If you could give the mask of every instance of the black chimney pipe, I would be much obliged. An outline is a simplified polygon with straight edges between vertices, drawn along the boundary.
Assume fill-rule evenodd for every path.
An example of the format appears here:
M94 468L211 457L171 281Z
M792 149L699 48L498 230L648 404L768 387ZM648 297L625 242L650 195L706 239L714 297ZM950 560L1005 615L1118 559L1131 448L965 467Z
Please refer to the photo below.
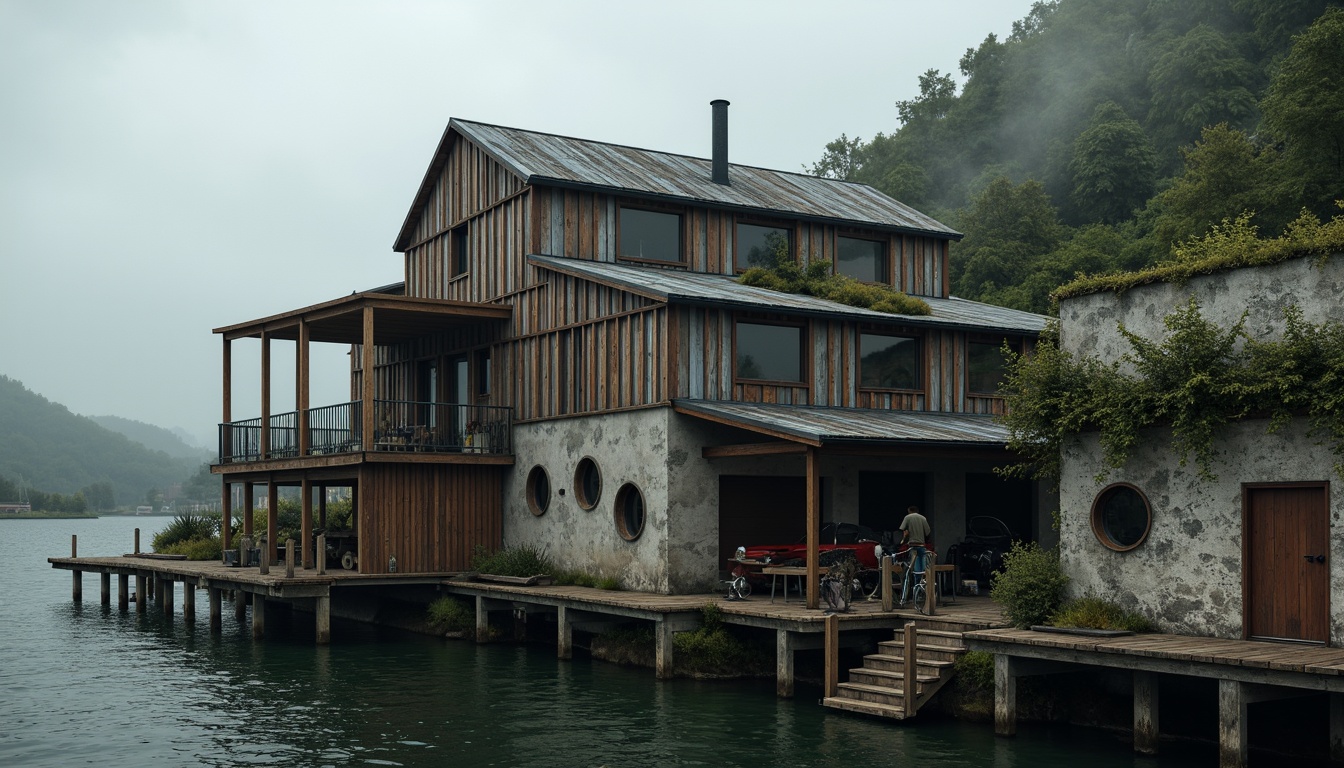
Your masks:
M722 99L718 99L711 102L712 112L712 181L718 184L729 185L728 168L728 111L729 101Z

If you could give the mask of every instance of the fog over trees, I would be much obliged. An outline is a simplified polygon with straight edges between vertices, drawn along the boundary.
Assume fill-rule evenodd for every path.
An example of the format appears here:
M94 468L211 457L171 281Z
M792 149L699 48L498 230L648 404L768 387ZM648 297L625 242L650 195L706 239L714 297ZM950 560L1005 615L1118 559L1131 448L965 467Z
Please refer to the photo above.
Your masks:
M960 60L960 78L932 69L919 76L920 96L895 103L899 127L866 140L842 135L827 145L811 172L869 184L963 231L965 239L952 247L952 289L957 296L1047 313L1050 291L1076 274L1136 269L1169 260L1175 245L1208 232L1211 227L1248 211L1262 235L1276 235L1305 210L1323 220L1340 213L1335 201L1344 197L1344 27L1341 3L1309 0L1062 0L1036 3L1004 41L992 34Z

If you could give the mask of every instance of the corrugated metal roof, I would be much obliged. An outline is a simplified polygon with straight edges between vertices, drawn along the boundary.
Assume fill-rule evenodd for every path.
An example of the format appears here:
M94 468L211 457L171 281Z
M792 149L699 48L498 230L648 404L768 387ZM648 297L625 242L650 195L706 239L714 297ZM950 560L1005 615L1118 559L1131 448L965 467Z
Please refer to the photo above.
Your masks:
M678 399L672 402L677 411L735 425L750 430L797 437L802 440L821 444L845 442L934 444L948 446L1005 447L1009 436L1008 428L988 415L846 408Z
M1039 334L1050 319L1045 316L957 298L918 297L931 306L931 315L895 315L846 305L816 297L784 293L759 287L742 285L730 276L560 257L534 255L529 257L530 262L544 268L624 289L669 302L739 307L745 309L830 317L845 317L865 321L962 328L976 330Z
M453 118L448 126L480 146L529 183L542 182L599 187L644 196L662 196L718 206L750 209L959 238L958 232L867 185L741 165L730 164L728 186L711 181L711 160L467 121Z

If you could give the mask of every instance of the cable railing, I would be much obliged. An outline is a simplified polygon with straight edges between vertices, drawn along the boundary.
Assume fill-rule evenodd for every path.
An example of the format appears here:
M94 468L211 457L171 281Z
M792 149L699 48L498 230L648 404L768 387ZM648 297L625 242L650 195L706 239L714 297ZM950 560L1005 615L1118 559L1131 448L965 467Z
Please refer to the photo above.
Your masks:
M511 453L512 409L507 407L390 400L375 400L374 405L374 429L372 447L374 451L503 454ZM259 418L219 424L219 463L238 463L300 456L298 412L292 411L270 416L266 454L261 451L262 422ZM307 455L319 455L363 451L362 428L362 402L356 401L309 409Z

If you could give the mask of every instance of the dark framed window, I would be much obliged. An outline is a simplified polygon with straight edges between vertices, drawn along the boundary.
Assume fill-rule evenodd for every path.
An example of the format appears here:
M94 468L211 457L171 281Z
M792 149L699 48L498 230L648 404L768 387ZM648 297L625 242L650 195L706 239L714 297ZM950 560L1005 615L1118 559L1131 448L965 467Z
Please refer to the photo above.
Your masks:
M913 390L922 388L921 366L921 345L920 338L868 333L861 333L860 338L860 387L866 389L904 389Z
M756 323L739 321L735 327L735 378L742 379L787 382L800 382L804 381L803 350L804 330L802 326Z
M1006 377L1007 361L1003 348L1004 341L970 341L967 345L967 390L972 393L994 395L998 393Z
M582 508L590 510L596 506L600 497L602 486L602 477L596 461L590 457L585 457L579 461L575 471L574 483L576 498Z
M837 240L837 258L835 268L837 273L849 276L865 282L888 283L888 273L885 242L840 236Z
M1115 483L1104 488L1095 498L1091 513L1092 528L1099 541L1109 549L1122 552L1132 550L1144 542L1151 528L1152 516L1149 501L1139 488L1127 483Z
M491 390L491 358L489 348L476 351L474 364L475 370L475 393L478 399L488 397Z
M633 483L625 483L617 492L614 514L616 526L619 534L627 541L633 541L641 535L645 524L645 503L641 492Z
M467 273L469 268L468 251L468 226L464 224L451 230L450 237L449 270L449 277L456 277Z
M755 267L772 268L781 260L793 261L793 255L790 230L780 227L743 223L738 223L735 230L734 257L735 270L742 271Z
M542 466L536 465L529 472L526 483L526 495L529 508L533 515L541 516L548 510L551 492L548 474Z
M634 208L621 207L619 211L619 258L680 264L684 262L681 239L682 227L680 214Z

